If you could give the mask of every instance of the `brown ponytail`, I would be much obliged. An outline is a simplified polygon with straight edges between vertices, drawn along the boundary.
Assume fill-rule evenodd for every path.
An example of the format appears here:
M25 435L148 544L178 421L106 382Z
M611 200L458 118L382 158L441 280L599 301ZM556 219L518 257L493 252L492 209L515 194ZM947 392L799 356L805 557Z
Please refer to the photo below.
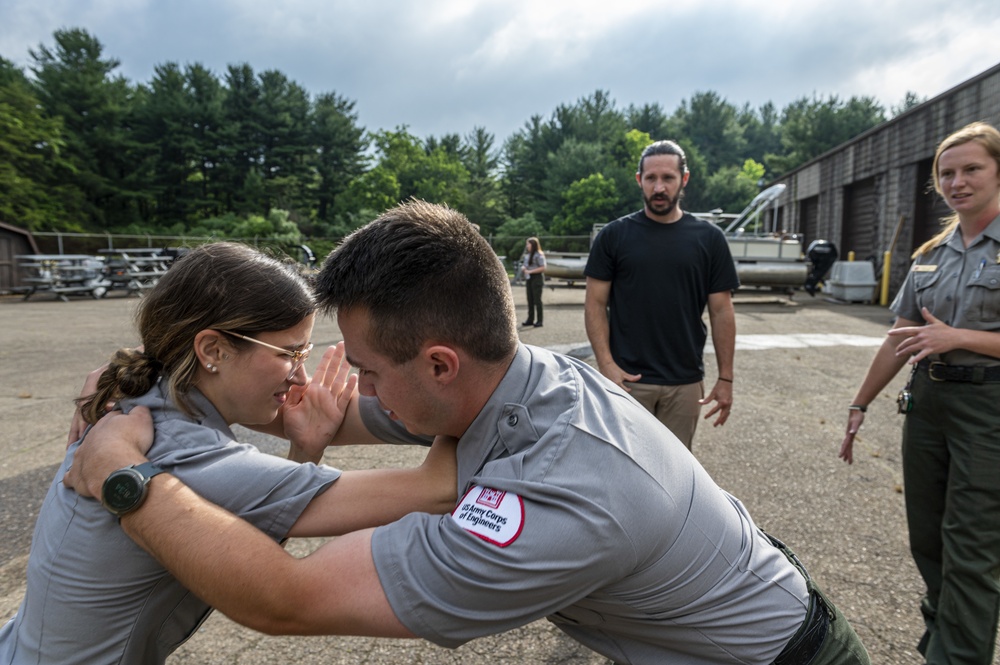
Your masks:
M98 380L97 392L87 397L76 399L77 403L85 420L93 425L105 412L106 405L117 401L125 397L135 397L145 394L153 387L162 369L162 364L147 354L136 349L123 348L115 352L107 367Z

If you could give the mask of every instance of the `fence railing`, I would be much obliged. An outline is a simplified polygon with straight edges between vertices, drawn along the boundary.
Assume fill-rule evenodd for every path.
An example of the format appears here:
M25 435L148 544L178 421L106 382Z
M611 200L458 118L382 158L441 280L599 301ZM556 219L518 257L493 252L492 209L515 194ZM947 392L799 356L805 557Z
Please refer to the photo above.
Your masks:
M32 232L40 251L44 253L53 254L73 254L92 253L102 250L111 251L130 248L143 247L149 248L194 246L222 240L230 240L257 246L288 246L287 239L271 239L262 237L248 238L224 238L208 236L176 235L92 233L57 232Z
M84 254L140 247L189 247L222 240L242 242L254 246L283 252L303 262L308 262L302 246L327 248L336 246L343 238L337 237L301 237L297 243L286 238L262 237L244 238L180 235L89 233L54 232L33 232L40 251L47 254ZM588 252L591 236L576 236L538 236L545 252ZM509 267L520 258L525 237L489 235L485 237L498 255L503 256ZM317 255L316 259L322 262L323 256Z

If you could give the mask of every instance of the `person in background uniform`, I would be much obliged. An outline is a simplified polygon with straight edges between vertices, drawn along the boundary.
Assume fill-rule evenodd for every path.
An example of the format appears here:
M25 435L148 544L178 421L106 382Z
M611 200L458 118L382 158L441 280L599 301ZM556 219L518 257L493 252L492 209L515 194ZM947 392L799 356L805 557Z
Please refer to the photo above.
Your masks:
M348 379L342 346L325 353L311 383L302 366L308 356L316 306L314 295L295 269L239 244L218 243L199 247L178 260L140 302L137 322L144 349L119 349L80 410L91 424L103 416L108 401L122 399L122 409L150 408L155 424L155 442L148 453L152 464L128 471L149 479L164 470L183 480L204 497L241 515L274 542L290 536L335 535L364 526L385 523L416 509L445 511L454 504L454 448L435 447L423 468L342 472L316 463L338 430L354 392L354 378ZM115 516L95 501L83 500L61 482L80 444L71 444L39 512L28 561L26 593L16 615L0 629L0 662L4 665L92 665L96 663L161 663L196 631L212 609L123 533ZM280 408L291 441L290 460L268 455L235 440L231 424L266 425L275 420ZM141 497L137 484L127 486L118 499Z
M529 237L526 242L524 255L522 260L523 272L526 277L526 287L528 312L527 319L521 324L525 326L543 327L543 309L542 296L544 285L544 274L546 266L545 257L537 237Z
M933 163L934 187L954 212L943 231L916 250L910 272L890 308L899 317L876 354L849 409L847 430L838 456L852 464L855 437L864 420L867 407L907 362L912 365L911 378L899 398L899 411L905 414L902 446L905 500L911 552L927 590L920 605L927 629L917 647L930 665L992 665L1000 606L1000 133L993 126L975 122L949 136L938 146Z
M673 141L660 141L647 146L640 159L635 178L642 191L644 209L605 225L594 240L586 266L585 326L600 372L623 388L669 428L690 449L703 405L715 402L704 418L719 414L713 425L722 426L729 416L733 399L734 359L736 328L731 292L740 286L734 263L722 229L683 212L680 205L689 177L684 151ZM705 398L703 351L707 336L703 316L707 304L718 371L715 385Z
M393 524L332 539L306 558L295 559L241 519L207 503L167 473L154 477L144 504L121 518L123 528L196 592L237 621L267 633L336 634L424 638L447 648L546 618L575 639L618 663L847 665L871 662L849 622L806 576L787 549L758 529L742 504L720 488L676 437L621 389L583 361L518 342L516 316L507 272L488 244L459 212L414 200L389 211L348 237L326 260L316 286L325 305L335 310L350 362L358 369L360 394L379 403L386 429L401 423L410 434L442 433L457 437L459 503L450 515L411 514ZM67 480L82 492L101 492L101 483L116 467L142 461L143 423L132 415L103 419L87 437Z

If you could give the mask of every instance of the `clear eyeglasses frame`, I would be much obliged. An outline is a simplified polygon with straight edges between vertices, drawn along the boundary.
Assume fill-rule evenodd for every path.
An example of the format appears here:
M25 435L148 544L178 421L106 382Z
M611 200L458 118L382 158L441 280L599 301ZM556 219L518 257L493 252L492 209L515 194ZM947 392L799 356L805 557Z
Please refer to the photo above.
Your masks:
M219 332L260 345L278 352L291 358L292 360L292 367L286 379L290 381L307 360L314 345L310 342L303 350L290 350L267 343L249 336L225 330L220 330Z

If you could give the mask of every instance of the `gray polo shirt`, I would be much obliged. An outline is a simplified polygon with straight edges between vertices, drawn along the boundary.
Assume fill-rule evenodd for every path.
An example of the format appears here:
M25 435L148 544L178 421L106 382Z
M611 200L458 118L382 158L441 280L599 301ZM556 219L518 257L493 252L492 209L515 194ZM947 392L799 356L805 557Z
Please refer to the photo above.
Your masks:
M64 487L61 481L77 449L74 443L57 472L37 519L27 571L27 591L16 616L0 629L0 661L3 665L37 663L92 665L96 663L161 663L207 619L211 608L185 588L122 531L116 519L94 499L83 498ZM207 499L243 517L275 539L283 539L310 501L338 478L341 472L330 467L302 464L259 452L255 447L235 442L232 432L210 402L194 390L191 399L203 416L194 419L178 411L158 385L143 397L125 402L125 411L136 405L151 407L156 439L147 456Z
M578 641L616 661L635 663L770 663L802 624L809 599L801 574L763 537L740 502L719 488L685 447L645 409L587 365L568 357L522 345L502 382L458 445L460 503L452 515L413 514L375 531L371 545L377 572L394 612L409 630L442 646L454 647L479 636L501 632L545 617Z
M900 291L889 308L902 318L919 322L923 322L922 307L927 307L932 315L952 327L983 331L1000 332L1000 217L996 217L970 247L965 248L959 228L929 252L915 259ZM954 365L996 365L998 360L964 349L956 349L943 354L932 354L931 360L939 360Z

